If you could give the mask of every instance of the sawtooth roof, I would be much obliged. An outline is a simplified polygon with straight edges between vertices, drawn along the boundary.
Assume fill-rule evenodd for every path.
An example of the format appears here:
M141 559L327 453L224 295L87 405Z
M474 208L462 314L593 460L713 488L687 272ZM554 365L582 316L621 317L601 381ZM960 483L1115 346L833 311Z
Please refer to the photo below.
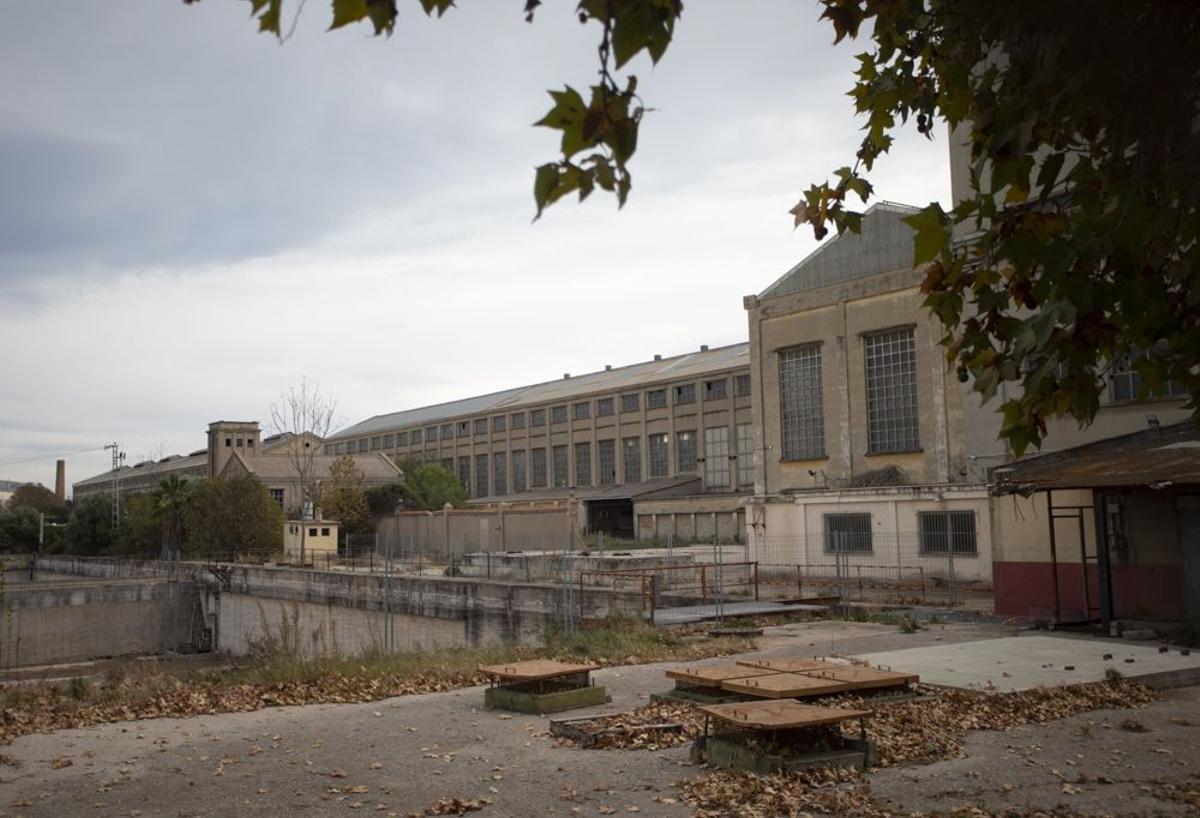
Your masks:
M761 293L758 298L767 298L809 290L894 270L913 268L913 229L902 220L918 212L920 208L891 202L878 202L867 209L863 215L860 233L842 233L824 242Z
M666 381L715 373L749 366L749 343L731 345L595 372L454 401L375 416L345 429L326 439L330 441L439 422L466 415L505 411L525 406L575 398L594 393L635 388Z

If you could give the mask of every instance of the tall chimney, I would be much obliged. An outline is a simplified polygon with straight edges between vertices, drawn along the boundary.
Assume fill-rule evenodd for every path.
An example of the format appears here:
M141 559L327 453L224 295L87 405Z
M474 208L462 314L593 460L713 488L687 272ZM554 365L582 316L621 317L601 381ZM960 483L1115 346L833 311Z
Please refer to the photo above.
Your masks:
M58 459L56 462L55 494L60 502L65 501L66 495L65 459Z

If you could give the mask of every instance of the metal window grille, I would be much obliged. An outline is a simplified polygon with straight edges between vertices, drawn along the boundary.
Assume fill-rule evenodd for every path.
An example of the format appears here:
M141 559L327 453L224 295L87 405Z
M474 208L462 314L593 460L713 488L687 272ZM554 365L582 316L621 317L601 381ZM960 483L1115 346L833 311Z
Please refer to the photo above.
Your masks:
M369 441L366 437L358 441L358 453L367 453L369 445ZM413 442L420 442L418 437Z
M676 432L677 465L679 473L695 472L697 464L696 437L695 431Z
M381 445L381 439L378 435L370 439L370 450L373 451L379 450Z
M553 455L553 483L555 488L563 488L567 487L569 483L568 472L568 447L565 445L553 446L552 457Z
M471 470L471 461L470 456L460 456L458 459L458 469L457 476L459 481L465 490L469 491L471 486L470 478Z
M492 431L495 433L505 432L507 429L507 417L502 415L500 416L496 416L492 418Z
M512 488L513 492L522 492L526 490L527 475L526 474L526 454L525 450L516 450L511 452L512 482Z
M536 448L531 451L531 487L536 488L545 488L547 485L547 469L546 450L543 448Z
M436 442L438 439L438 426L430 426L425 428L425 436L426 442Z
M488 422L486 418L477 418L474 422L474 433L477 435L486 435L488 430Z
M462 421L457 423L457 437L464 438L470 436L470 421Z
M567 422L567 409L566 405L561 405L557 406L551 407L551 424L559 424Z
M707 485L717 487L729 486L730 480L730 472L728 426L705 428L705 477Z
M596 413L597 417L604 417L614 415L614 401L612 397L606 398L598 399L596 403Z
M640 395L636 393L626 394L621 396L621 411L624 413L638 412L640 407Z
M825 457L825 443L821 365L821 348L819 344L808 344L779 351L778 355L781 422L782 456L783 460L801 460Z
M832 513L823 515L824 533L824 547L826 553L873 553L871 513Z
M611 439L597 441L598 479L599 485L610 485L616 482L615 441Z
M914 451L919 449L919 432L915 337L912 329L897 329L865 336L868 425L868 452L883 453Z
M977 539L975 515L973 511L924 511L918 513L920 554L942 554L969 555L973 556L977 554Z
M507 481L507 456L505 452L496 452L492 455L493 469L493 494L497 496L507 494L508 490Z
M652 409L665 408L667 404L666 392L665 389L660 389L656 390L651 390L646 393L646 407L648 410Z
M667 434L649 434L648 440L649 475L651 478L669 476L669 459Z
M705 400L714 400L726 398L727 392L727 379L720 379L718 380L706 381L704 385L704 392Z
M442 440L450 440L453 438L454 430L453 424L443 424L440 428L440 436Z
M411 444L416 445L421 444L422 440L422 430L416 429L411 431Z
M639 438L624 438L623 443L623 470L625 483L635 483L641 481L641 455Z
M517 430L524 429L526 424L525 423L526 418L524 413L517 413L510 416L510 429Z
M578 486L591 486L591 446L590 442L580 442L575 444L575 484Z
M407 446L409 442L409 432L402 432L397 434L397 446Z
M736 397L744 397L751 395L751 377L748 373L735 376L734 392Z
M695 384L682 384L674 387L674 401L675 405L684 405L694 403L696 398Z
M590 416L590 401L581 402L575 403L573 407L573 416L575 420L579 420L588 419Z
M479 498L488 496L488 454L479 454L475 456L475 488L474 497Z
M346 444L343 442L338 442L335 447L335 452L337 455L341 455L345 454L346 450Z
M546 418L545 413L545 409L535 409L530 412L530 425L533 427L540 427L545 426Z
M737 425L736 430L738 486L744 486L754 485L754 441L753 424L746 423Z
M284 505L284 489L278 489L272 488L270 492L272 500L282 509Z
M394 448L394 444L395 434L388 434L383 436L383 445L385 449L389 449Z
M1141 399L1142 377L1135 367L1135 362L1146 355L1139 349L1135 348L1129 352L1117 358L1109 377L1109 400L1114 401L1129 401ZM1186 396L1186 391L1176 381L1168 380L1163 383L1160 389L1147 391L1145 398L1150 399Z

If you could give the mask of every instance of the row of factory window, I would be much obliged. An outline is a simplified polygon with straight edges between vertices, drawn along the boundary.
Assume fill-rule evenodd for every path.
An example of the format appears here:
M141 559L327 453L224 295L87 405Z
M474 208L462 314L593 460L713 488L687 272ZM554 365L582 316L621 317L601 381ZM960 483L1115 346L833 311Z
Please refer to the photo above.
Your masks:
M684 431L675 433L673 458L670 434L650 434L645 437L646 456L643 460L643 439L637 436L619 440L612 439L596 440L594 452L590 441L561 445L442 458L437 462L457 476L472 497L480 498L548 488L571 488L638 483L644 479L672 476L672 463L676 474L698 473L702 469L705 482L709 488L727 488L752 485L754 477L753 429L751 423L736 426L734 448L730 446L729 426L705 428L703 456L698 453L696 431Z
M920 555L977 556L978 548L975 512L968 510L918 512L917 550ZM867 555L875 554L876 547L871 512L852 512L848 513L827 513L823 515L824 549L827 554L837 553ZM910 535L893 534L896 543L884 543L884 548L903 548Z
M526 429L527 412L520 412L428 426L423 428L335 443L325 444L325 454L332 455L362 453L467 437L487 435L490 427L492 434ZM529 410L528 425L535 428L547 426L547 417L551 425L566 424L569 416L579 422L594 418L616 415L616 397L596 399ZM620 413L640 412L644 400L646 410L666 408L668 404L668 388L659 388L640 392L620 394ZM675 407L696 403L696 383L677 384L670 389ZM727 398L728 378L703 381L703 397L706 402ZM733 377L734 395L738 397L750 396L750 374L740 374Z

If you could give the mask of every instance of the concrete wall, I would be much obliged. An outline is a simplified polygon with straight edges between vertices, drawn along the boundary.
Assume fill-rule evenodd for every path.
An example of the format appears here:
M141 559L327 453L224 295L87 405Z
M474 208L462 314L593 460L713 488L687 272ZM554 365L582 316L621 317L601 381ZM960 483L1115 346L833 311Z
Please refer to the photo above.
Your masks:
M403 555L418 553L443 559L475 552L495 552L509 550L560 550L571 535L572 517L567 501L535 508L499 509L457 509L435 512L408 512L381 519L377 525L381 551L391 545L393 554ZM580 521L583 512L581 508L574 518Z
M6 581L0 623L0 667L8 668L84 661L106 657L157 653L190 648L194 632L192 628L197 596L191 583L171 583L163 579L74 580L70 579L21 582L15 576Z
M744 542L745 514L741 504L746 499L744 495L707 495L694 497L635 501L634 508L637 539L645 540L671 541L675 543L703 542L710 543L715 537L722 542Z

